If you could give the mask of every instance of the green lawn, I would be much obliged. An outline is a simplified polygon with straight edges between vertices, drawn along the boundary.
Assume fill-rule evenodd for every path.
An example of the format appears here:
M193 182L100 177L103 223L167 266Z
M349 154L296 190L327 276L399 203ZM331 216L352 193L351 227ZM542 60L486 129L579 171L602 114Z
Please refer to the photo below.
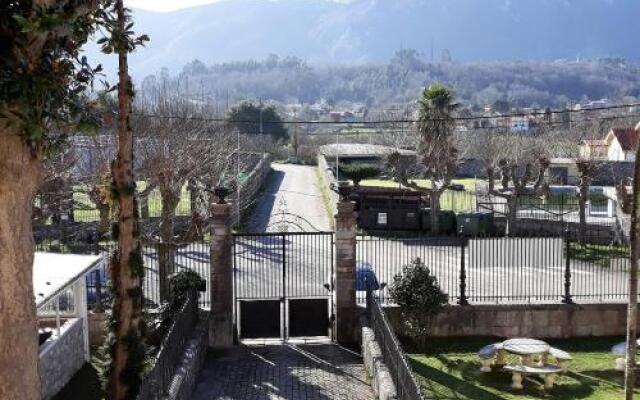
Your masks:
M612 260L619 259L628 259L630 250L628 246L591 244L584 244L572 241L570 244L570 254L571 258L590 262L605 267L610 267Z
M384 179L371 179L369 180L365 180L361 182L361 186L373 186L395 188L399 188L403 186L398 183L392 180ZM482 181L471 178L461 178L459 179L453 179L452 184L460 184L464 186L466 191L474 192L476 188L476 185ZM419 186L427 188L431 187L431 181L423 179L417 179L419 180L414 180Z
M479 360L475 353L484 345L500 341L494 338L437 339L431 342L429 351L423 354L415 354L411 356L414 369L428 399L439 400L449 399L464 400L480 399L487 400L556 399L565 400L573 399L610 400L622 398L624 373L613 369L614 357L610 352L610 347L625 338L599 338L547 341L552 345L569 352L574 359L567 374L562 375L557 379L553 389L549 391L544 390L542 380L536 377L528 377L523 382L525 389L519 393L510 388L511 376L508 372L496 371L484 373L479 371Z

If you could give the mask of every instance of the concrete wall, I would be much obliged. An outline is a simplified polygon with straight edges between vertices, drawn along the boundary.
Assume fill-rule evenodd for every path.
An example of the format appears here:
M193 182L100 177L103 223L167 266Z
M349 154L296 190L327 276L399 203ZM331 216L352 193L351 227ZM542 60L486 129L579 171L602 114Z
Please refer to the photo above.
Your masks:
M69 381L78 370L82 367L85 362L83 330L83 319L69 319L61 328L61 337L50 339L41 346L39 357L39 366L41 385L42 398L46 400L51 398L61 390Z
M551 305L489 305L467 306L448 306L434 321L431 334L437 337L462 336L532 337L541 338L564 338L598 336L624 336L626 331L626 316L627 308L625 304L592 304L576 305L555 304ZM397 334L402 334L402 321L399 307L387 307L385 309Z

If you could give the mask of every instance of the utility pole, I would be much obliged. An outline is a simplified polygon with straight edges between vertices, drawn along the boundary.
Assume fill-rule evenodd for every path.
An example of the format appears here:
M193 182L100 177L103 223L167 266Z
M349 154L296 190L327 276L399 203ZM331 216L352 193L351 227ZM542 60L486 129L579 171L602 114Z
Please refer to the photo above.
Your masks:
M336 129L336 182L339 182L339 129Z
M261 98L260 97L259 104L259 134L262 135L263 135L264 131L263 133L263 107Z
M297 163L298 157L298 148L299 144L298 135L298 128L296 111L294 108L294 139L293 144L294 152L294 156Z
M236 162L236 214L237 212L236 219L236 223L239 228L240 222L240 187L241 183L239 177L240 179L240 130L236 128L237 136Z

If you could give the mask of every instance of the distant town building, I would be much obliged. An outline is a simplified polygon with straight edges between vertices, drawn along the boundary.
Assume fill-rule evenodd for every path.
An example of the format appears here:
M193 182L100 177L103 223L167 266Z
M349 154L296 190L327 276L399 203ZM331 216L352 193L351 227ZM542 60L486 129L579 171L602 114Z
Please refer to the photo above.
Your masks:
M610 130L605 139L607 146L607 159L610 161L635 161L635 154L638 144L638 130L631 128L623 128L625 129L615 128Z

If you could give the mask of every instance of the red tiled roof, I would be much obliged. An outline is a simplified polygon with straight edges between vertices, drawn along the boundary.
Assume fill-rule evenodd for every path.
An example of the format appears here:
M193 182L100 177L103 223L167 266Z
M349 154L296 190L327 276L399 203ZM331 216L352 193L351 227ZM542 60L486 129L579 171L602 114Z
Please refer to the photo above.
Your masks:
M624 128L626 129L618 128L612 129L614 135L618 141L621 147L625 151L631 151L636 149L638 144L638 131L632 128Z

